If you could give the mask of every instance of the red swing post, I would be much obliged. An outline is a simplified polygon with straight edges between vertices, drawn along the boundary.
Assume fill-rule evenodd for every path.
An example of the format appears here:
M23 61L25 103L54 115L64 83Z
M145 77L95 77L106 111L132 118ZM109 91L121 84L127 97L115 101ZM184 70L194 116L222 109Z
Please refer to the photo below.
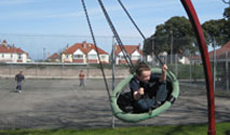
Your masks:
M206 46L204 35L198 18L195 10L191 1L189 0L181 0L182 3L189 17L196 35L202 60L205 74L206 83L207 93L208 111L208 120L209 124L208 129L208 135L216 135L215 122L215 105L214 98L213 81L212 76L210 63L209 61L209 57L207 49L207 44Z

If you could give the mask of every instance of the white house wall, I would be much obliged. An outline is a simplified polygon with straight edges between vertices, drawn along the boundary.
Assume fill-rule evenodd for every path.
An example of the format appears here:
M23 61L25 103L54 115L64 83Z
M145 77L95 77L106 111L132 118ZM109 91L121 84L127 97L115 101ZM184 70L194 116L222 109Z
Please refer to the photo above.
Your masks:
M84 53L79 49L78 49L72 54L77 55L84 55Z
M100 56L99 54L101 61L103 61L109 63L109 55L107 54L101 54ZM105 56L104 57L104 58L101 57Z
M132 60L138 60L138 59L141 59L141 56L140 53L136 50L135 52L133 52L131 56L133 56L131 57ZM136 57L135 59L133 57ZM137 57L138 57L138 58ZM136 58L137 58L137 59Z
M136 49L136 51L132 53L132 56L140 56L140 54Z
M182 58L178 60L180 63L185 64L190 64L190 62L189 58L183 56Z
M22 60L23 63L26 63L27 61L27 56L24 52L24 54L21 54L21 59L19 59L19 55L14 53L0 53L0 61L7 62L11 62L16 63L19 61L17 60ZM4 57L1 56L5 55L4 56Z
M102 62L103 61L109 63L109 55L107 54L100 54L99 56ZM89 51L88 54L89 55L96 55L96 59L98 60L97 56L97 52L93 49ZM103 57L105 58L102 58ZM98 63L99 63L99 62L98 61Z
M78 49L72 54L77 55L83 55L83 63L87 63L87 59L85 54L79 49ZM73 58L74 58L74 57L73 56Z
M96 55L97 55L97 52L93 49L89 51L88 54L89 55L93 55L91 54Z
M62 62L63 62L67 61L72 62L73 59L72 54L62 54ZM68 55L68 58L65 57Z
M122 52L121 52L117 55L120 56L124 56Z
M119 61L121 56L124 56L122 52L121 52L116 56L116 60L115 64L119 64Z

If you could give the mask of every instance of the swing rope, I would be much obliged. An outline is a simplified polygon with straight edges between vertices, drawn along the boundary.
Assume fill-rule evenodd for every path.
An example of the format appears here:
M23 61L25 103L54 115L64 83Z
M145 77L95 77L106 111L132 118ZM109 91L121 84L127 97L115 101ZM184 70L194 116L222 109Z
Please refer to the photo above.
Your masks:
M120 47L122 51L124 56L125 56L127 62L128 62L131 69L132 74L134 74L134 70L135 68L130 57L128 56L126 50L125 51L124 46L114 26L104 6L101 0L98 0L98 1L103 12L110 27ZM149 110L149 114L151 114L152 110L151 106L149 105L147 101L147 98L146 95L144 99L147 105ZM128 59L126 58L127 56L128 58Z
M135 68L130 57L127 53L127 51L126 51L124 46L114 26L104 6L101 0L98 0L100 6L109 25L113 33L114 37L115 37L120 48L123 54L125 59L128 64L128 65L130 68L133 75L134 71Z
M146 38L138 26L135 22L134 19L133 19L124 5L121 1L122 0L117 0L126 14L130 20L137 30L143 39L146 40ZM155 50L153 50L154 55L155 55L157 60L159 61L161 66L165 65L164 64L164 62L160 59L158 55L157 56ZM167 74L168 72L171 77L172 77L171 71L170 73L168 69L167 72Z
M109 89L107 80L105 74L102 62L101 63L101 59L99 55L99 50L97 46L94 34L90 20L88 14L86 6L84 0L80 0L82 1L82 3L86 17L88 25L90 30L91 36L93 40L97 54L98 59L100 64L100 68L102 73L105 84L105 86L107 91L108 97L109 95L109 100L111 99L111 95Z

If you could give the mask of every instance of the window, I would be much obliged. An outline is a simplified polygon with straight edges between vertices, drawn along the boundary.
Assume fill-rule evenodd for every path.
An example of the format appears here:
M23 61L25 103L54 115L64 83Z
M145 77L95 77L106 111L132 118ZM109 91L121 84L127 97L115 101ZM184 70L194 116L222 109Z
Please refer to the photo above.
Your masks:
M2 54L2 58L4 58L4 54Z
M20 54L18 54L18 58L19 60L22 59L22 55Z
M99 57L103 60L107 59L106 58L106 56L104 55L102 55Z
M83 55L79 54L75 55L74 54L74 59L83 59Z
M13 54L11 54L11 58L13 58Z
M124 60L125 59L123 55L121 57L120 55L120 60Z
M66 55L65 58L68 59L69 57L69 55Z
M132 60L136 60L140 59L140 56L136 55L134 55L133 57L132 55Z
M89 56L88 54L88 59L97 59L97 55L95 54L90 54Z

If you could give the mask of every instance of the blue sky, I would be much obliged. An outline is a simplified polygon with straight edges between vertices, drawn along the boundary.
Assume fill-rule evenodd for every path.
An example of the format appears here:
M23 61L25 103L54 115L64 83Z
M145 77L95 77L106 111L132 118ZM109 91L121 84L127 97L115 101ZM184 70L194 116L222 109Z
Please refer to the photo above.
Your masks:
M8 42L22 48L30 53L31 57L40 59L43 48L48 52L52 53L61 49L67 44L71 45L74 43L83 41L92 42L89 32L85 17L81 3L81 0L0 0L0 41L7 39ZM155 26L163 23L171 17L174 16L187 16L179 0L122 0L122 1L145 35L147 37L153 34L155 30ZM142 43L141 37L127 18L116 0L103 0L104 3L119 33L125 44L135 44ZM109 52L111 51L112 34L97 2L97 0L85 0L93 27L99 46ZM224 4L221 0L192 0L193 3L199 17L201 23L213 19L218 19L223 18L223 11L228 5Z

